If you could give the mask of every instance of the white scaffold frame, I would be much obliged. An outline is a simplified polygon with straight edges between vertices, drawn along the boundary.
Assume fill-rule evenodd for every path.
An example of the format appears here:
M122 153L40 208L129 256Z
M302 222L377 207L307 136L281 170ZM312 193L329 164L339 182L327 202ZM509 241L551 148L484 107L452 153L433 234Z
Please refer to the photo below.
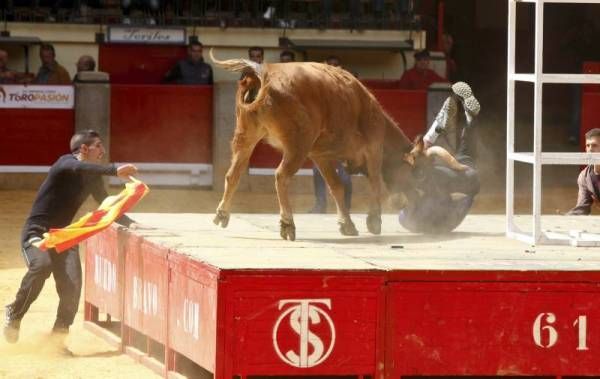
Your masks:
M592 234L581 231L572 231L565 233L542 231L541 224L541 203L542 193L541 178L543 165L580 165L596 163L600 163L600 153L542 152L542 92L544 83L581 83L600 84L600 75L594 74L571 74L543 73L543 44L544 4L549 3L587 3L600 4L600 0L508 0L508 54L507 77L507 158L506 171L506 236L532 245L543 244L585 246L600 246L600 234ZM515 73L516 24L517 3L534 3L535 9L535 64L534 73ZM517 81L534 83L534 99L533 152L515 152L515 85ZM533 229L531 234L524 232L515 225L514 218L515 162L530 163L533 167ZM577 178L573 178L574 186Z

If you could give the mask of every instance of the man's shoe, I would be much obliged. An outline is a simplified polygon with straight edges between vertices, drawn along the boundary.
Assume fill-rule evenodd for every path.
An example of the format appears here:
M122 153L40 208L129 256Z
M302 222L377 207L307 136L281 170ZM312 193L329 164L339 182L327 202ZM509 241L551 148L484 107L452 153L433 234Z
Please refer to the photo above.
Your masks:
M50 340L60 349L62 354L70 355L62 350L68 350L66 346L66 342L69 332L69 327L64 325L60 321L56 321L54 325L50 336Z
M474 95L473 94L471 87L466 83L461 81L458 82L454 83L451 87L453 93L459 96L463 101L468 98Z
M58 320L56 320L52 329L52 333L53 335L64 336L68 334L69 332L69 326Z
M5 310L5 320L3 330L4 336L7 342L13 344L17 342L19 338L20 325L21 321L20 319L12 319L11 316L12 311L12 307L6 305Z
M480 103L478 101L474 96L473 92L471 88L467 83L459 81L452 85L452 89L453 93L460 97L464 107L468 112L471 116L477 116L481 109Z

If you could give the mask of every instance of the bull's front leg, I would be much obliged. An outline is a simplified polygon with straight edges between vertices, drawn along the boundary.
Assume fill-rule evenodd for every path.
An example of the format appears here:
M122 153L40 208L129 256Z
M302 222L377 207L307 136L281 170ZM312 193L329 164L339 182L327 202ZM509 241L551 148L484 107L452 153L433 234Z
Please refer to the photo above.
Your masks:
M249 139L247 135L236 132L232 144L232 161L225 177L225 183L223 196L216 210L216 214L213 221L216 225L220 225L224 228L228 226L230 215L231 202L240 180L241 174L247 169L250 156L255 146L261 138L257 136L253 136Z

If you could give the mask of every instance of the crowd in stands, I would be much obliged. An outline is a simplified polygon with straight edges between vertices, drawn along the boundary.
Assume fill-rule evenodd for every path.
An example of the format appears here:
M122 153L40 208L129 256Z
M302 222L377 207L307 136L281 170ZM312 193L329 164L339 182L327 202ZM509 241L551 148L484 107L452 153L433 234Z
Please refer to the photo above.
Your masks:
M77 74L72 79L68 72L56 59L56 54L54 46L50 44L42 44L40 47L40 54L39 54L41 65L36 75L30 75L8 68L8 52L0 49L0 84L36 84L59 85L67 85L77 81ZM94 71L96 67L96 63L92 56L86 55L82 55L76 63L76 69L77 73L85 71Z
M55 1L41 0L0 0L2 20L13 21L93 23L114 24L168 24L220 26L261 26L290 28L299 27L344 28L378 28L395 29L418 28L419 17L414 12L419 0L372 0L368 1L354 0L343 1L339 0L300 1L282 0L261 1L257 0L237 1L199 0L59 0Z
M8 52L0 48L0 84L46 84L55 85L68 84L77 81L77 75L71 79L68 72L56 59L56 54L54 46L50 44L41 44L39 56L41 65L36 75L29 75L12 70L8 66ZM213 85L213 73L211 65L204 61L203 52L203 44L198 41L194 41L189 44L187 51L187 58L179 61L169 70L165 74L161 82L175 84L206 85ZM426 90L432 84L438 82L448 82L447 78L442 77L429 67L430 63L430 53L426 50L421 50L414 53L415 62L414 67L405 71L397 84L397 89ZM77 73L84 71L93 71L97 68L94 58L88 55L82 55L75 64ZM264 57L264 49L257 46L248 48L248 59L262 64ZM279 59L280 63L296 62L296 54L290 50L282 50ZM330 56L325 63L335 66L340 66L340 59L336 56ZM446 69L449 76L456 68L456 62Z

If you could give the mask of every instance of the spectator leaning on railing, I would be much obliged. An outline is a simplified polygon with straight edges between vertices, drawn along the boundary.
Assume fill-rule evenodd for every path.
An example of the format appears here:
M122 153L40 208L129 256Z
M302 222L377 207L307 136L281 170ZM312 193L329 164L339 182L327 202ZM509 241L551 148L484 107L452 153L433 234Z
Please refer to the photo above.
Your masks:
M53 45L49 44L43 44L40 48L40 59L42 64L33 82L37 84L62 85L71 83L71 79L66 69L55 60L55 50Z
M213 85L213 76L212 67L208 64L204 62L203 55L203 45L199 42L191 42L188 48L188 58L177 62L166 74L163 81L167 83L171 83L193 85Z

